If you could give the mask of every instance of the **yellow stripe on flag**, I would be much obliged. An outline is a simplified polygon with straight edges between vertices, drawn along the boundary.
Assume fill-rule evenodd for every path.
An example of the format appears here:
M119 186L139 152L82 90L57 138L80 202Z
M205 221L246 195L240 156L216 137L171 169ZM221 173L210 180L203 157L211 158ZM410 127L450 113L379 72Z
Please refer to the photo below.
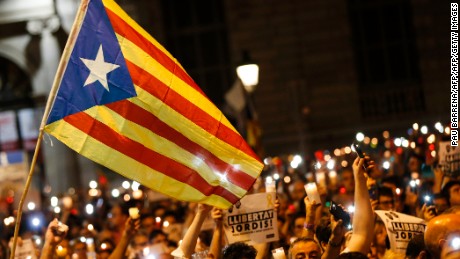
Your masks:
M125 59L140 67L153 76L195 105L218 121L222 119L222 112L204 96L199 92L176 76L164 67L135 44L123 37L117 34L117 36L123 55ZM222 123L235 132L238 133L228 120L223 120Z
M155 190L160 190L165 194L174 198L194 202L204 202L220 208L229 208L232 204L220 196L214 195L207 197L197 190L189 185L181 182L169 177L164 174L153 169L119 152L100 142L76 128L62 119L46 126L48 131L52 131L54 136L59 140L77 152L92 160L103 165L125 176L143 184L148 187ZM71 135L72 138L65 137ZM106 156L100 154L107 154Z
M119 114L104 106L95 106L85 111L85 113L106 125L114 130L135 141L141 143L146 147L156 152L172 159L196 171L211 185L216 186L220 185L237 196L242 197L246 192L245 190L227 181L222 181L216 173L203 162L196 163L201 159L191 153L185 150L181 147L170 141L159 136L150 130L130 121L119 115Z
M139 33L147 40L154 45L172 60L176 63L176 65L186 72L177 60L160 44L148 33L141 27L130 17L129 17L121 7L113 1L111 0L103 0L104 5L105 7L113 12L122 19L130 26Z
M137 86L135 86L138 97L136 98L131 98L130 101L148 111L155 114L158 118L173 128L179 131L186 137L209 151L225 162L234 166L238 166L240 170L255 178L257 177L262 169L263 165L252 157L246 154L240 150L217 138L194 123L162 102L154 96Z

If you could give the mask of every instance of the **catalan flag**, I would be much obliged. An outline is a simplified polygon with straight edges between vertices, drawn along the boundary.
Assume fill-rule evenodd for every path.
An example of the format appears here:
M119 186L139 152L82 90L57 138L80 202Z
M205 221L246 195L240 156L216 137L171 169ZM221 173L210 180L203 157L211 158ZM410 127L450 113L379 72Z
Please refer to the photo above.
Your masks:
M55 95L44 130L80 154L152 189L181 200L204 203L226 209L244 196L260 173L263 166L258 157L216 106L209 100L174 57L132 19L112 0L91 0L81 6L81 19L77 19L67 47L69 55L61 59L62 76L57 76L56 83L59 87Z

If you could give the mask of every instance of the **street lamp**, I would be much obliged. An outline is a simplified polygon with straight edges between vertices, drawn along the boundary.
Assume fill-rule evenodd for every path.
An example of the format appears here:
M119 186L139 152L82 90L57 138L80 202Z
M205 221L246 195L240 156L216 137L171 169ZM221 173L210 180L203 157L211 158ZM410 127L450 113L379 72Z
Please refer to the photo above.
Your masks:
M236 69L237 74L238 76L241 80L244 87L246 91L250 94L254 91L256 86L258 83L259 68L250 57L248 51L243 51L243 58L242 62Z

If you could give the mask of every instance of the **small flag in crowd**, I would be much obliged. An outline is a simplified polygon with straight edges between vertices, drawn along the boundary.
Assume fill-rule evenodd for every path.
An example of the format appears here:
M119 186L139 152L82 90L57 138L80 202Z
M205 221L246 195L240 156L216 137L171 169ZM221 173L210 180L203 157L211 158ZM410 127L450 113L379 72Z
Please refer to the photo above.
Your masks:
M63 56L60 64L65 66L61 78L57 77L59 87L44 130L52 135L79 153L111 169L152 189L181 200L204 203L226 209L244 196L260 173L263 165L258 157L216 106L210 101L177 61L151 36L134 21L112 0L91 0L83 6L83 18L76 20L73 42L65 48L71 48L68 57Z

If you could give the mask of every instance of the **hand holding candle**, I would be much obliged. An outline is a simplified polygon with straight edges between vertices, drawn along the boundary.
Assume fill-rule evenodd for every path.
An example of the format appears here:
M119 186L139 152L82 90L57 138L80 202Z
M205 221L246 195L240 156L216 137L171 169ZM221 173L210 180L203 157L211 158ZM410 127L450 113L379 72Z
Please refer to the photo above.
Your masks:
M133 207L129 208L129 214L131 218L135 220L139 218L139 209L136 207Z
M304 187L306 191L308 198L311 201L309 202L316 201L317 204L321 204L321 199L317 189L316 183L307 183Z

